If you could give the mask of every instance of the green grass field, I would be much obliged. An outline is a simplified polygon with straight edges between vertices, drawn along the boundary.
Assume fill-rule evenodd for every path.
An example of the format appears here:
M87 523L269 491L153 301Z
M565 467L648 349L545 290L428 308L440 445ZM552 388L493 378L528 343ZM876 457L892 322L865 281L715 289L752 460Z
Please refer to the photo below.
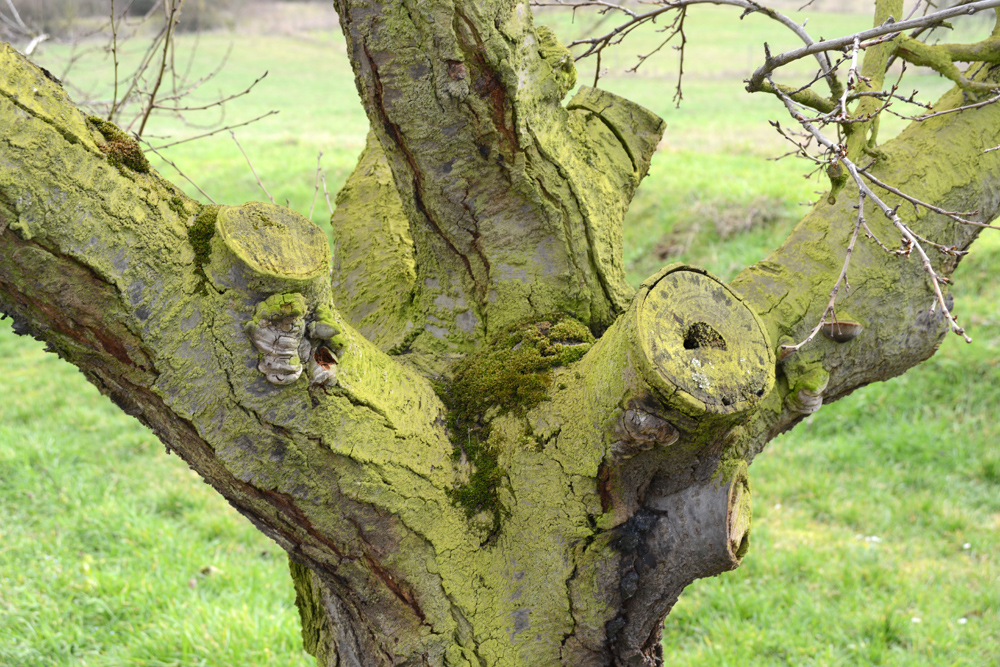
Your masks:
M975 342L969 346L950 336L937 356L899 379L870 386L812 416L791 433L772 442L751 468L756 507L751 551L739 571L691 585L667 620L664 643L672 665L969 665L1000 665L1000 344L1000 235L984 237L956 273L955 303ZM0 665L5 667L98 666L293 666L313 664L300 647L299 626L284 554L231 509L139 424L120 413L72 368L2 323L0 332L0 556ZM691 12L683 107L673 108L676 58L669 50L631 76L619 73L632 55L653 45L651 33L617 52L601 85L650 107L667 119L667 134L626 222L626 262L634 284L668 261L687 261L728 277L778 244L824 184L803 179L804 164L765 159L786 150L765 121L784 118L774 99L746 96L741 83L759 57L762 41L781 46L783 37L759 18L714 8ZM252 94L231 104L225 120L236 123L276 108L281 113L236 132L273 197L307 214L313 196L316 159L321 150L332 196L353 167L367 129L338 32L316 32L297 36L204 34L198 46L202 71L213 66L234 39L234 55L212 89L241 90L266 69L271 73ZM264 198L236 145L227 134L170 149L168 156L220 203ZM866 17L839 14L813 17L810 27L828 37L866 26ZM74 82L89 89L109 80L107 63L95 56L83 62ZM907 81L931 100L947 86L917 74ZM197 132L174 122L161 122L151 132L175 137ZM546 13L564 36L586 23ZM330 229L322 191L312 219ZM38 59L57 73L55 46ZM153 162L165 176L185 186L168 165ZM594 65L583 63L579 80L590 84Z

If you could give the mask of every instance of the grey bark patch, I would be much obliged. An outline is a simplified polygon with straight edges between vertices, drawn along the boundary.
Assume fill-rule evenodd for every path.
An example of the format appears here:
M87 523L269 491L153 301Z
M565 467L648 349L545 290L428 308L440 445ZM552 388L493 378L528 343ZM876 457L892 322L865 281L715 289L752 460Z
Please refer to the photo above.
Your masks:
M512 616L514 623L514 629L511 635L512 642L516 637L519 634L530 628L530 609L526 608L522 608L514 611L511 616Z

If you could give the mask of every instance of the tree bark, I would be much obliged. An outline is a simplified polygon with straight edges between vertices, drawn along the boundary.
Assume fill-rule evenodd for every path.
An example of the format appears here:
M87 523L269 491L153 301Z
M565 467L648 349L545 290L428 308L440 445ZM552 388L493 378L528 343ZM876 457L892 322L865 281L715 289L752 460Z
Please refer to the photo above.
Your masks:
M822 339L779 362L777 345L804 336L823 312L856 216L848 197L817 205L776 252L726 285L701 268L666 266L634 292L623 283L620 223L664 127L652 113L606 92L584 88L564 107L561 100L574 83L572 61L547 30L534 28L526 6L502 2L336 1L372 131L356 170L338 197L332 279L326 238L296 213L265 203L206 208L126 158L130 146L83 117L58 85L6 45L0 53L0 304L19 329L43 339L173 450L289 554L306 645L322 665L659 665L661 623L686 584L737 567L749 544L751 505L747 466L771 439L821 404L902 372L932 355L946 330L919 264L860 243L852 261L851 290L837 316L862 323L863 331L847 343ZM917 123L887 145L873 173L924 200L992 220L1000 207L1000 154L981 151L1000 142L1000 108L990 106ZM908 219L917 231L963 250L979 230L924 212ZM888 244L893 232L870 215L873 230ZM958 259L941 256L935 268L948 276ZM960 91L940 100L939 110L961 105ZM504 374L527 358L531 372Z

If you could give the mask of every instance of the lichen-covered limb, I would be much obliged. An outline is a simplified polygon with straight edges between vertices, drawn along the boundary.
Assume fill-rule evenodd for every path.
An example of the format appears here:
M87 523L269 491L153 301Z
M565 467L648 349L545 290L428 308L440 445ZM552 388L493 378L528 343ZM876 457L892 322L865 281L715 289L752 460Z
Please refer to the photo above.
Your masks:
M824 403L838 399L864 384L896 376L932 355L948 328L928 281L928 275L917 260L888 253L870 239L860 238L855 247L847 277L851 289L838 296L835 309L837 319L861 323L864 331L846 343L820 337L779 364L776 398L760 411L741 437L749 458L759 451L774 434L790 428L804 416L801 403L783 398L797 386L812 391L806 377L822 378L821 370L829 376L821 395ZM976 211L975 220L988 223L1000 213L1000 158L983 150L1000 142L1000 108L991 105L913 123L894 140L882 145L879 159L870 170L878 179L919 200L931 202L945 210ZM832 287L843 266L844 253L857 216L854 198L843 196L834 204L822 201L800 223L783 245L766 259L744 270L732 283L762 316L775 344L802 340L823 315ZM890 207L902 203L897 212L916 233L959 251L967 249L982 229L921 208L918 212L893 194L875 189ZM882 242L894 245L899 233L869 201L865 213L870 228ZM937 253L931 258L937 275L950 276L961 257ZM963 91L957 87L938 100L935 111L963 106ZM997 82L996 65L980 71L981 81Z
M789 96L797 103L824 113L829 113L835 111L837 107L837 102L824 97L810 88L801 89L774 83L770 81L764 81L758 91L778 95L776 88Z
M636 186L645 173L664 124L643 108L600 91L583 90L567 109L561 100L576 82L572 58L547 29L534 27L527 5L496 1L480 2L342 0L336 3L359 90L378 142L387 159L414 244L415 272L412 295L418 313L413 322L415 334L402 334L406 349L418 354L472 351L484 334L496 332L513 322L554 312L569 312L599 332L627 306L631 292L624 280L620 224ZM370 219L382 214L367 208L360 214Z
M42 338L130 414L142 421L264 532L339 588L346 616L355 619L358 645L374 650L397 635L406 647L436 633L446 645L458 621L440 592L440 577L426 570L436 548L465 549L464 518L445 495L453 483L450 448L439 419L443 407L426 380L396 363L355 331L336 313L326 276L327 248L280 235L280 230L308 222L274 218L268 204L235 209L256 219L259 229L279 232L278 244L255 245L252 234L228 234L226 207L204 209L156 174L111 165L86 120L59 86L6 45L0 47L0 306L25 329ZM290 315L305 314L305 336L330 342L339 358L336 386L319 386L302 377L285 386L274 384L258 370L259 356L246 324L280 320L274 294L286 295ZM290 262L268 265L274 253L289 256ZM308 258L323 256L319 273ZM367 590L364 600L350 590ZM423 534L438 536L434 545Z
M996 64L1000 63L1000 8L994 10L996 17L994 28L990 37L978 43L938 44L929 45L902 33L892 42L894 55L916 65L929 67L956 83L962 89L971 93L984 93L996 90L997 82L976 81L968 79L954 63L959 62L974 63L978 62Z
M878 126L878 111L883 101L876 97L861 97L850 115L854 119L863 122L846 123L841 126L846 134L845 141L849 159L860 161L862 153L867 147L874 145ZM891 43L872 45L865 52L856 86L859 92L876 92L882 90L887 66L893 50ZM876 27L902 16L903 6L902 0L877 0L872 24ZM837 195L835 185L831 191L831 196Z
M998 83L971 80L953 63L958 62L985 62L995 64L1000 63L1000 39L995 32L990 38L974 44L938 44L930 45L905 35L901 35L893 42L895 55L914 65L928 67L954 82L963 90L973 93L986 93L996 90Z
M545 443L541 449L522 445L511 464L510 481L521 504L530 499L531 505L572 492L560 505L588 539L571 552L576 574L568 582L574 628L561 656L573 664L628 665L658 656L661 622L685 586L695 579L735 567L745 552L751 517L745 461L730 457L729 435L752 416L772 390L774 355L762 322L736 293L703 271L675 264L644 282L631 305L580 362L553 378L551 398L527 414L530 438ZM556 459L565 476L551 479L561 485L548 488L530 476L545 459ZM517 504L504 532L514 523L527 532L531 519ZM533 539L538 544L538 527L531 527ZM522 467L521 458L535 463Z
M335 232L333 262L331 277L339 309L358 331L382 349L401 353L422 329L421 310L427 304L417 299L427 297L418 282L414 247L409 223L384 153L373 132L369 132L366 145L351 176L338 194L331 224ZM459 323L471 323L474 316L471 305L455 301L450 315Z

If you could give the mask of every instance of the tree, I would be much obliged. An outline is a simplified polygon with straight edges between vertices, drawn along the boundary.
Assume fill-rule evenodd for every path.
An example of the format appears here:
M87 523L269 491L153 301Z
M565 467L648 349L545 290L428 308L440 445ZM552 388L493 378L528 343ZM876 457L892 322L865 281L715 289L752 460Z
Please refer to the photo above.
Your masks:
M127 412L142 421L289 555L306 644L322 665L657 665L662 620L686 584L737 567L748 546L751 510L747 467L768 441L813 411L867 383L897 375L930 356L954 322L945 281L978 234L998 213L1000 126L995 96L1000 28L983 44L928 46L900 32L901 1L878 1L873 31L768 57L747 86L776 96L810 135L831 180L831 191L767 260L747 268L728 286L699 268L668 265L633 292L623 279L620 224L664 128L657 117L622 98L585 86L564 104L576 81L572 56L522 3L336 0L359 92L372 124L367 145L336 203L337 259L331 270L326 237L306 219L275 205L203 206L151 171L134 139L107 122L80 114L58 83L6 45L1 52L0 304L19 329L43 339ZM925 118L888 143L877 145L877 115L894 91L881 91L889 58L934 66L958 83ZM784 61L847 47L847 86L824 64L829 96L772 82ZM819 121L841 128L843 141L828 140ZM999 2L976 2L954 11L995 7ZM768 11L751 2L732 1L747 11ZM938 25L946 11L915 25ZM979 61L963 73L952 62ZM882 241L900 235L898 251ZM807 119L803 105L824 115Z

